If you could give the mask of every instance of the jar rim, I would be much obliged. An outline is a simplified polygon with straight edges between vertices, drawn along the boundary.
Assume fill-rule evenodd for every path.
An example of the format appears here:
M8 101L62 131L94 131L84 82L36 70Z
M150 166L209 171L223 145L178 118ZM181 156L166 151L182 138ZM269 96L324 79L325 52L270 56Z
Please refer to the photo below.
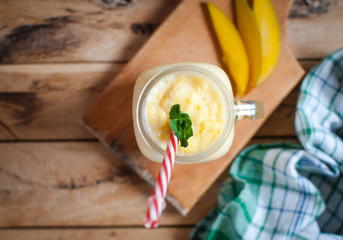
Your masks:
M226 114L223 128L221 134L205 149L199 152L190 154L180 155L176 154L175 163L182 163L203 162L198 159L211 157L222 147L221 145L228 137L229 139L235 121L234 110L234 101L230 89L213 73L205 68L196 66L190 63L191 64L184 64L176 66L171 66L160 71L150 78L150 79L145 85L138 97L136 112L136 115L138 119L137 126L139 132L146 145L159 155L162 160L166 149L162 149L151 137L144 122L144 113L146 105L146 99L149 93L157 83L160 80L171 74L188 72L202 76L213 85L220 94L225 106L224 110L224 114Z

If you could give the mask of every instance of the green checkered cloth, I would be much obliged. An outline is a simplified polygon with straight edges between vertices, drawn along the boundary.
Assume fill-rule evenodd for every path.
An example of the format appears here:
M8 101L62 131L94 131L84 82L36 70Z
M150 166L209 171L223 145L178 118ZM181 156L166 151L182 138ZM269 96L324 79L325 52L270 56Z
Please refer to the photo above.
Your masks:
M328 57L310 72L303 80L297 105L295 124L297 135L302 146L289 143L260 144L248 147L242 151L234 161L230 170L230 177L222 184L218 197L218 205L199 223L195 227L191 233L190 239L262 239L343 239L343 176L339 173L343 172L343 48Z

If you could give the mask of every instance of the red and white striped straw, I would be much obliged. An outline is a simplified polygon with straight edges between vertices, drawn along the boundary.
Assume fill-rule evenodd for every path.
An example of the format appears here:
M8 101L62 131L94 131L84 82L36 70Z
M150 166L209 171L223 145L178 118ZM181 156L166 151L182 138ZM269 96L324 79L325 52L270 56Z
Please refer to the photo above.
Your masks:
M166 206L165 197L166 197L167 189L170 179L172 170L174 165L175 157L178 146L179 140L173 131L170 132L170 137L164 157L158 177L154 187L153 193L149 198L147 203L148 207L146 218L143 225L147 228L154 228L158 227L159 223L159 219L162 213Z

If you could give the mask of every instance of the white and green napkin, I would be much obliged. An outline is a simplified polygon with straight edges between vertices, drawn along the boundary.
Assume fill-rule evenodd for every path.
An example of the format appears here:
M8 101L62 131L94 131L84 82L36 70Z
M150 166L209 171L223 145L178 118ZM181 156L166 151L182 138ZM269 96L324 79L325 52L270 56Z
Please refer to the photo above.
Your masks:
M258 239L262 240L275 239L343 239L343 94L343 49L340 49L325 59L306 76L302 83L296 110L295 126L298 138L302 146L289 143L260 144L248 147L242 151L234 161L230 170L230 177L222 184L218 197L218 204L201 222L196 225L191 234L190 239Z

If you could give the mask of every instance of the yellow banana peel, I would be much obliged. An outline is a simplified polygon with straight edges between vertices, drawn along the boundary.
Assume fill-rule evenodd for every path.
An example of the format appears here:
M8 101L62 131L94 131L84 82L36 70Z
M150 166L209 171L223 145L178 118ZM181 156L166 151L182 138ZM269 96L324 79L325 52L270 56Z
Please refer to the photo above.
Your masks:
M270 0L253 0L253 12L261 35L262 51L262 66L260 75L258 80L257 85L259 85L266 81L276 67L279 58L280 52L281 43L280 36L280 32L277 17L272 4Z
M260 75L262 64L262 50L261 37L257 22L253 13L251 9L245 0L235 0L235 6L236 20L239 32L241 36L247 53L249 64L249 78L248 83L247 92L251 91L257 84Z
M223 55L222 58L223 63L227 66L231 76L235 82L237 93L239 96L243 96L245 93L248 85L249 69L248 57L243 43L241 38L237 30L234 25L222 11L222 10L212 3L207 2L207 6L214 30L221 49Z

